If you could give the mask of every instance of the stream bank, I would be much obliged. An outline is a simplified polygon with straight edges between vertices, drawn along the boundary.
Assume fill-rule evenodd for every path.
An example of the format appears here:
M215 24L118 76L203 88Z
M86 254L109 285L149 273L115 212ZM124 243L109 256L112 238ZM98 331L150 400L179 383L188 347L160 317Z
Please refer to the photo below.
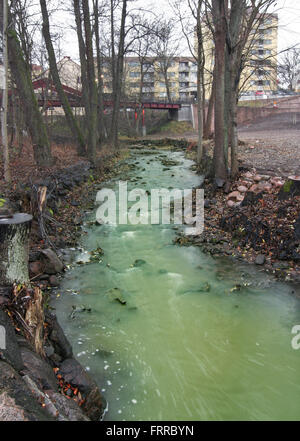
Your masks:
M80 225L84 211L93 206L93 199L90 195L109 173L116 161L121 162L120 157L112 156L102 162L100 167L92 167L86 160L51 174L38 181L25 183L2 193L1 214L18 211L31 212L34 217L30 239L29 270L32 287L18 286L0 288L0 320L1 330L5 329L6 345L0 349L0 421L98 421L104 414L106 405L97 385L73 356L73 349L49 304L49 294L53 286L58 286L68 261L63 252L63 247L75 247L81 232ZM37 190L42 187L47 187L47 203L42 216L38 216L36 201ZM40 325L44 329L41 348L37 349L35 338L36 330Z

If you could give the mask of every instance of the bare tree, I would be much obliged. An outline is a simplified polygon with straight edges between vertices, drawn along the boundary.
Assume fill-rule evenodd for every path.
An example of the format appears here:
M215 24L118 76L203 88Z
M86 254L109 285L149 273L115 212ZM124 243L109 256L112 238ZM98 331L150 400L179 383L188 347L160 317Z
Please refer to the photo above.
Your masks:
M43 21L43 33L47 49L49 61L50 71L58 94L63 107L67 122L72 132L77 140L77 149L79 155L85 155L85 142L79 126L76 120L64 91L61 83L58 69L54 50L51 38L48 12L46 2L45 0L40 0L40 4L42 13Z
M7 33L8 37L8 55L10 67L24 111L25 121L31 137L33 145L34 157L37 164L41 166L48 166L52 164L52 159L49 140L45 126L38 105L33 89L31 78L31 71L30 66L26 61L15 29L13 17L9 9L8 16L8 29Z
M214 165L214 176L218 186L222 186L227 179L227 167L225 155L225 140L224 136L225 130L225 122L224 118L225 112L225 60L226 34L226 14L228 10L228 0L212 0L212 4L211 13L214 27L213 30L215 46L215 142L213 163Z
M2 98L1 121L1 129L3 150L4 176L5 181L9 183L11 179L10 173L9 158L8 136L7 129L7 123L8 101L8 61L7 38L8 12L8 5L7 0L3 0L3 8L1 12L1 23L2 45L2 62L3 72L2 70L3 75L2 82L3 80L2 91Z
M158 78L165 84L167 98L169 102L172 102L171 84L170 69L173 65L176 54L177 53L179 44L175 41L174 34L174 19L170 19L166 20L164 19L157 22L155 29L155 36L153 40L153 51L155 58L155 68Z
M278 66L278 73L280 82L283 87L287 87L291 91L295 91L296 87L297 87L297 83L300 79L300 48L291 48L291 49L283 53L280 62Z
M119 32L119 42L118 47L117 54L115 53L114 44L115 27L114 9L113 0L111 0L111 24L112 46L112 59L113 81L113 107L111 128L110 137L113 147L117 150L119 142L118 136L121 95L123 75L124 66L125 44L126 31L127 7L127 0L122 0L121 22Z

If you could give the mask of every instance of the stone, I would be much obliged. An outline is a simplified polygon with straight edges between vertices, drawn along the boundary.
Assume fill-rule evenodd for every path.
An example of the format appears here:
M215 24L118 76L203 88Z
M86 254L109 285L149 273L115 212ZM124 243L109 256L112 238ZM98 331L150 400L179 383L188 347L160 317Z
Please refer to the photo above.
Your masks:
M253 178L254 181L256 182L260 182L262 179L263 178L259 175L255 175Z
M242 185L238 186L237 190L241 193L243 193L247 192L248 188L245 186Z
M238 191L234 191L232 192L227 196L227 200L237 199L240 195L240 192Z
M36 262L31 262L29 265L29 273L31 278L35 277L42 274L43 272L43 265L41 261L34 261Z
M57 287L59 285L59 281L57 277L55 275L52 275L51 277L50 275L49 282L52 287Z
M0 421L54 421L55 419L46 413L42 406L36 400L30 389L22 379L20 375L8 364L0 360Z
M45 353L48 358L52 357L55 353L55 351L52 345L48 345L44 347L44 349Z
M16 336L15 331L10 320L8 316L4 311L0 309L0 323L1 329L5 332L1 332L0 339L0 359L5 361L12 365L13 368L17 371L21 371L23 368L23 363L21 353ZM2 345L4 337L5 349Z
M54 251L50 249L46 249L41 251L43 260L45 265L45 269L44 270L47 274L52 275L62 272L64 268L64 265Z
M266 259L264 255L261 254L257 256L255 260L255 264L258 265L263 265L265 263Z
M55 315L48 312L47 311L45 319L48 324L51 331L49 337L50 341L54 348L56 353L64 359L71 358L73 354L72 347L65 335L60 325L59 324Z
M63 395L58 393L54 393L51 391L47 392L47 393L57 409L62 414L66 417L68 421L91 421L83 412L76 402L67 398Z
M259 188L257 184L255 184L250 187L250 192L258 192L259 190Z
M135 267L139 267L147 263L146 262L146 261L142 259L139 259L135 260L135 261L133 265Z
M235 202L232 200L228 200L227 203L228 207L231 208L235 206Z
M51 389L56 391L58 387L57 380L55 376L51 366L32 350L25 347L21 347L21 353L24 366L22 373L29 376L37 385L41 390L46 390Z
M74 358L68 359L63 362L60 367L60 372L65 381L69 383L74 387L78 387L80 391L85 397L85 402L82 407L85 412L92 421L97 421L101 418L103 411L103 401L99 390L96 383L91 379L83 368Z

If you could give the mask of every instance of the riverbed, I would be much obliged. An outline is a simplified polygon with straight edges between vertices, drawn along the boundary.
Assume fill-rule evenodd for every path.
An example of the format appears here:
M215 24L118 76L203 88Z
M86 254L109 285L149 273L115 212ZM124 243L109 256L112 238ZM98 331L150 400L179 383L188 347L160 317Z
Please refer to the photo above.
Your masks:
M53 302L59 320L73 346L76 357L97 382L108 403L105 420L278 420L300 420L300 351L292 348L292 328L300 322L300 290L287 284L279 282L252 266L235 263L227 258L215 259L205 254L197 247L181 247L173 243L178 231L173 225L94 225L96 211L87 214L81 241L82 250L77 252L76 261L67 272ZM119 179L127 180L129 189L177 188L186 190L200 185L201 179L192 169L193 162L185 158L183 153L151 149L131 151L128 171L103 185L117 191ZM105 253L94 263L78 264L88 260L89 252L101 247Z

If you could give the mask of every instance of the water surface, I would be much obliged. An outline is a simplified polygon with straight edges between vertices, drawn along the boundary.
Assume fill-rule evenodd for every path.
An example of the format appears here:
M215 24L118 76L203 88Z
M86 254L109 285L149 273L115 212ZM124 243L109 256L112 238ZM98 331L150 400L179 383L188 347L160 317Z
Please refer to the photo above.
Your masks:
M277 282L252 266L235 264L228 259L213 259L196 247L180 247L173 244L176 232L172 226L157 225L149 226L86 226L82 239L83 250L90 251L100 246L104 251L103 261L81 266L75 264L67 273L54 303L58 317L73 345L75 355L98 383L109 405L105 420L298 420L300 416L300 352L291 348L291 328L300 322L300 304L291 286ZM136 166L128 173L132 180L128 188L191 188L199 184L200 179L190 168L192 163L179 152L158 152L152 155L141 154L137 151L132 153L129 163ZM91 308L91 312L76 312L71 319L72 307L81 305ZM166 157L177 160L178 164L168 168L162 163ZM136 259L143 259L146 263L138 267L133 266ZM117 179L108 183L109 188L117 188ZM115 300L116 292L126 306ZM237 284L242 285L240 291L232 290ZM84 259L85 253L78 255L78 260ZM87 220L96 218L93 212Z

